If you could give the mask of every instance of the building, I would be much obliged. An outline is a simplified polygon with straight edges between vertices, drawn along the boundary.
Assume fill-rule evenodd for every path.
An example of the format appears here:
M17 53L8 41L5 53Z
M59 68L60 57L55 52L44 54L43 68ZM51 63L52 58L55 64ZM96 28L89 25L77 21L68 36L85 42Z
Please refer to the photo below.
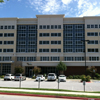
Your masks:
M25 70L26 77L27 76L31 76L32 72L32 69L36 66L41 67L42 71L41 73L57 72L56 67L60 61L64 62L65 63L67 67L67 71L65 73L66 75L73 74L71 75L80 74L84 74L85 70L84 52L85 48L85 43L80 40L90 40L90 41L86 43L86 65L87 67L91 66L95 66L98 70L99 74L100 72L100 16L85 17L65 18L64 15L36 15L36 18L0 18L0 74L13 73L14 73L14 69L16 65L17 66L21 65Z

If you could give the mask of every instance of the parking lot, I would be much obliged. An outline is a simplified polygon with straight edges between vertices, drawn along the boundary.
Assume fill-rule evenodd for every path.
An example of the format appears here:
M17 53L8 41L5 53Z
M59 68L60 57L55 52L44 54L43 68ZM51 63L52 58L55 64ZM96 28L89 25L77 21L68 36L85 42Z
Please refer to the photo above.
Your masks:
M80 80L75 80L67 79L67 81L65 82L60 82L59 85L59 89L73 90L82 91L83 91L83 83L80 82ZM24 88L38 88L38 81L35 81L35 79L29 79L29 78L26 80L21 82L21 87ZM40 84L40 88L47 88L54 89L58 89L58 82L56 81L50 81L44 80L46 81L41 81ZM99 81L95 81L97 80L93 81L90 83L86 83L86 91L100 91L100 81L98 80ZM0 87L19 87L19 81L5 81L2 79L0 79Z

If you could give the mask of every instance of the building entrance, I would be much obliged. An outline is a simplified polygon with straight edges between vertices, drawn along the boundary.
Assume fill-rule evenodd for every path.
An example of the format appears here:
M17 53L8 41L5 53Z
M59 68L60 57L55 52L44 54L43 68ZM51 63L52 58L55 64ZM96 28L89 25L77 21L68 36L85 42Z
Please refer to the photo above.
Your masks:
M33 68L35 67L31 66L33 67L27 67L26 65L25 70L25 75L28 77L32 77L33 75Z

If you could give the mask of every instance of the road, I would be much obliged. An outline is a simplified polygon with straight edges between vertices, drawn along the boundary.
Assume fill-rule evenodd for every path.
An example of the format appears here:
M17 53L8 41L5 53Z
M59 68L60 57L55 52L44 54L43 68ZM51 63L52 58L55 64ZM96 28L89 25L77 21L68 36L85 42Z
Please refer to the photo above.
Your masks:
M75 90L80 91L84 91L83 88L83 83L82 83L78 80L68 80L65 82L60 82L59 87L60 89ZM91 92L96 91L100 91L100 81L98 80L99 81L95 81L90 83L86 83L86 91L93 91ZM58 82L56 81L42 81L40 84L40 88L45 88L58 89ZM31 79L30 80L22 81L21 83L21 87L26 88L38 88L38 82L34 81L36 80ZM0 79L0 87L19 87L19 81L3 81L3 79Z
M41 97L35 97L25 96L21 96L7 95L0 95L0 100L66 100L64 99L57 98L53 98ZM68 100L73 100L71 99L65 99ZM77 99L72 99L75 100ZM79 99L78 98L78 100L79 100Z

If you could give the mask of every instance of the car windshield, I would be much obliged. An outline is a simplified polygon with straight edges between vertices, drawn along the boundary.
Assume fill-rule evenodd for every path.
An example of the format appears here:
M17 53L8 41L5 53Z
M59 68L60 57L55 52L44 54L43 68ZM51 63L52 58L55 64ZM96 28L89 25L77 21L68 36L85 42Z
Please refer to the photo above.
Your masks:
M54 74L50 74L47 76L54 76Z
M61 77L66 77L64 75L60 75L62 76L58 76Z
M8 74L4 75L7 76L11 76Z
M38 75L37 77L42 77L42 75Z

